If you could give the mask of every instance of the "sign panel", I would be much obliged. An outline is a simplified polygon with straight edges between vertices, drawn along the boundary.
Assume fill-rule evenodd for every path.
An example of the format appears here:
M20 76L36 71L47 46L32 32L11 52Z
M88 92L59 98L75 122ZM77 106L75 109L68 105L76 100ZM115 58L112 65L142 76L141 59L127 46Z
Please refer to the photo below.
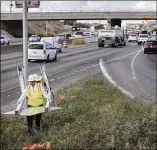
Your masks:
M142 16L142 19L150 19L152 17L149 15L144 15L146 16Z
M40 4L40 1L37 1L33 0L31 1L27 1L27 7L30 8L39 8ZM23 1L15 1L16 8L23 8Z

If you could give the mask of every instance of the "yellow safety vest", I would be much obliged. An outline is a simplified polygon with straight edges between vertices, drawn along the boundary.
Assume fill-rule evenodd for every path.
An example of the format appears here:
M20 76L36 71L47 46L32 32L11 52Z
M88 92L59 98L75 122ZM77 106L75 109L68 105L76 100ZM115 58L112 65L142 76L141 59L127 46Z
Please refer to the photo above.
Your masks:
M41 91L41 87L39 85L35 85L34 91L35 90L33 93L33 89L31 85L29 84L26 88L26 95L28 98L28 105L35 107L37 107L45 103L44 102L43 96Z

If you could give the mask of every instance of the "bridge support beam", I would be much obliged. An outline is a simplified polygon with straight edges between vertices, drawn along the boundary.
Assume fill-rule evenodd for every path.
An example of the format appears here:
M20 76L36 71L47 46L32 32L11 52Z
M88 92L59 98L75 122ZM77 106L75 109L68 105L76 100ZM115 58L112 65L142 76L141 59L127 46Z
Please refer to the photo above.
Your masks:
M117 25L117 26L121 27L122 20L120 19L110 19L106 20L108 21L108 26L109 28L113 27Z
M116 25L120 27L121 27L122 20L120 19L111 19L111 27L114 27Z

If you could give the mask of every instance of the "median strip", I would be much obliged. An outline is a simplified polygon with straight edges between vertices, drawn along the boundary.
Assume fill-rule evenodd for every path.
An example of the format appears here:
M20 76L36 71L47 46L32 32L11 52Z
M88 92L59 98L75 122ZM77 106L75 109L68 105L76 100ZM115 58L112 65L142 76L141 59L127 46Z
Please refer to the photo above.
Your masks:
M143 103L135 101L124 95L123 95L121 91L113 87L108 83L106 82L102 76L99 75L94 77L90 77L76 83L67 87L60 91L55 96L55 101L59 107L61 107L64 109L54 112L44 113L42 119L42 129L40 133L32 137L29 136L26 131L27 127L26 121L24 117L1 117L1 136L3 137L1 140L1 149L21 149L27 145L31 145L40 144L47 142L52 142L51 149L140 149L141 147L145 147L145 149L156 149L156 113L151 106L144 105ZM9 134L12 133L12 136Z

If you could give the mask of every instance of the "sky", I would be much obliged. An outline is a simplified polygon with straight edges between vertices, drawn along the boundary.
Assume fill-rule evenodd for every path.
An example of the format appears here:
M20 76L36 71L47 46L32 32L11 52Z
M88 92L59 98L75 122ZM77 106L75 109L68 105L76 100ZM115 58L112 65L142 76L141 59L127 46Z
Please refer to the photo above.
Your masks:
M156 11L156 2L154 1L41 1L40 4L40 8L31 8L30 7L29 12L40 12L61 11L81 11L79 10L86 11L88 10L93 11L133 11ZM9 8L10 1L1 1L1 12L10 12L10 6ZM13 12L22 12L22 9L20 8L16 8L15 6L15 2L13 1L12 13ZM130 21L133 22L137 22L135 21ZM89 21L92 22L94 21ZM136 21L139 22L141 21ZM128 20L127 22L129 22Z

